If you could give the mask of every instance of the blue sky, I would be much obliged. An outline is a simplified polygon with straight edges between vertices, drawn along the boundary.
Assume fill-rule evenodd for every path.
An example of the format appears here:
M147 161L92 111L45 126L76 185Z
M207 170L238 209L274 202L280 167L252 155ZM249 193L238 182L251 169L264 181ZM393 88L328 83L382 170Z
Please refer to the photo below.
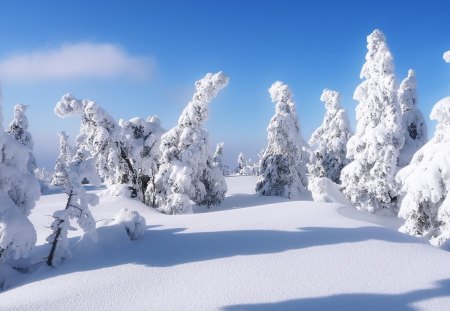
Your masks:
M427 117L435 101L449 95L450 65L443 62L442 54L450 48L450 2L442 0L426 1L284 1L212 1L60 1L4 1L0 13L0 78L4 95L3 116L5 125L10 122L12 106L19 102L31 105L28 114L39 166L52 168L57 152L57 130L66 130L74 138L80 125L77 119L58 119L53 112L54 105L63 94L70 92L77 97L95 100L117 119L158 114L167 130L175 125L179 115L194 91L194 82L208 72L223 71L230 76L230 84L211 105L211 114L207 126L212 147L219 141L225 141L225 160L233 167L239 150L256 160L256 153L266 145L266 127L275 110L267 91L273 81L280 80L289 84L295 95L303 136L307 139L322 120L325 109L319 99L324 87L342 92L343 103L353 123L356 103L352 98L354 89L360 82L359 76L366 52L366 38L376 27L384 32L394 56L398 83L412 67L417 75L420 108ZM435 125L430 123L432 134Z

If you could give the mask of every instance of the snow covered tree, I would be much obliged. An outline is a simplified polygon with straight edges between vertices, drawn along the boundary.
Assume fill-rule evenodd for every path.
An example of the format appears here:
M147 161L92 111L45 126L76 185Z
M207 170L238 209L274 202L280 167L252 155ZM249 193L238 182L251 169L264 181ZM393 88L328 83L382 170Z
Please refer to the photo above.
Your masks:
M433 244L440 245L446 240L450 238L450 196L448 196L450 188L450 96L439 101L432 110L430 118L438 122L433 138L415 153L410 164L399 171L397 175L397 179L402 185L402 192L404 196L401 202L399 217L405 219L405 223L399 230L417 236L428 236Z
M18 141L28 148L29 152L28 167L29 171L33 173L36 168L36 161L33 152L34 143L33 142L31 133L28 131L28 127L29 123L25 113L27 108L30 106L22 104L18 104L14 106L14 116L13 120L10 124L6 132L12 136Z
M154 179L158 169L158 163L160 155L159 147L162 135L164 131L161 127L158 116L148 117L146 121L140 118L134 118L128 121L121 120L119 123L123 130L123 149L125 156L129 161L132 168L132 178L136 179L134 183L137 197L148 205L155 207L154 198L150 195L146 195L147 186L154 187Z
M268 128L268 145L260 161L260 173L256 187L256 190L259 194L269 196L281 196L289 198L294 198L306 191L307 186L306 165L309 158L307 146L301 135L299 122L297 117L295 105L292 94L288 86L282 82L277 81L270 87L269 91L272 101L276 103L275 107L276 112L270 121Z
M343 192L355 206L357 209L372 212L384 208L390 208L395 206L399 186L394 179L397 171L397 160L404 141L401 110L397 97L394 70L393 57L388 47L384 34L378 30L374 30L367 38L367 47L366 62L363 66L360 77L365 79L355 90L354 97L359 103L356 109L357 122L355 135L350 138L347 145L347 157L352 161L341 171L341 183Z
M69 257L70 253L67 236L69 230L75 230L71 225L71 220L74 219L85 234L95 239L96 237L96 223L89 209L89 205L93 206L98 204L98 195L86 192L82 185L82 181L85 177L92 183L96 185L100 185L100 180L95 169L95 161L82 146L76 153L73 158L66 163L62 161L67 179L64 183L65 187L65 191L68 197L64 210L55 211L53 215L54 220L51 225L52 233L46 240L51 246L50 252L46 262L50 266L56 266Z
M408 72L408 76L402 81L398 90L398 95L399 103L401 107L403 116L403 129L405 133L405 140L404 145L400 152L398 163L398 167L403 167L409 164L415 152L423 146L427 141L427 127L423 115L417 108L416 79L414 71L411 68Z
M208 135L206 130L202 127L208 116L208 107L213 98L228 84L228 77L221 72L214 74L209 73L202 79L195 83L196 91L192 99L182 113L176 126L162 136L160 149L161 153L160 167L155 179L154 188L150 189L155 198L156 205L159 211L169 214L178 214L192 211L191 199L194 203L210 205L219 204L224 198L227 188L224 178L218 167L213 164L212 156L208 154Z
M145 195L148 182L152 179L156 171L154 162L159 155L158 146L163 131L160 127L160 122L158 118L149 118L146 122L139 118L135 118L129 121L121 121L120 125L103 109L93 101L87 100L79 100L67 93L56 105L55 112L59 117L80 116L81 120L80 133L77 138L77 145L86 149L94 157L98 174L109 185L118 183L130 185L133 195L138 197L142 202L148 202Z
M0 121L0 147L2 151L0 155L0 264L12 260L27 256L36 243L36 232L31 222L27 218L40 196L40 187L38 182L33 173L29 171L30 155L29 148L22 143L17 141L14 137L3 132L3 127ZM2 98L0 89L0 104Z
M67 181L67 176L66 167L69 161L72 157L73 152L72 151L68 141L68 137L64 131L58 132L59 140L59 155L56 162L53 176L51 182L51 186L64 186Z
M225 175L224 171L223 156L224 142L221 142L217 144L216 149L213 155L213 163L222 171L223 175Z
M309 170L312 175L316 177L327 177L336 183L340 183L340 176L342 168L347 164L346 153L346 147L348 140L352 134L349 121L345 109L342 108L340 102L340 93L332 90L325 89L322 94L320 100L325 103L326 111L322 125L313 133L309 143L315 156L315 160L309 166Z
M238 156L238 157L237 161L238 165L236 169L236 173L239 174L240 174L243 169L247 166L247 160L245 155L241 152L240 152Z

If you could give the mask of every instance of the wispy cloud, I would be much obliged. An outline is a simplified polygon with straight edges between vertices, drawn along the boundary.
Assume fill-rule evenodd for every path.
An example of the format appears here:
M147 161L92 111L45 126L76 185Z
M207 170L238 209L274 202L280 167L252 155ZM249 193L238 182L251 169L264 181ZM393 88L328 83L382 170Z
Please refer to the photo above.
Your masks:
M66 79L89 78L105 78L128 77L135 79L146 79L152 76L155 66L155 62L153 58L149 57L143 57L131 56L122 48L114 44L81 42L73 44L65 44L55 49L50 49L34 51L27 53L20 53L12 55L4 59L0 59L0 78L5 80L16 81L33 81Z
M444 60L448 63L450 63L450 50L448 51L446 51L443 55Z

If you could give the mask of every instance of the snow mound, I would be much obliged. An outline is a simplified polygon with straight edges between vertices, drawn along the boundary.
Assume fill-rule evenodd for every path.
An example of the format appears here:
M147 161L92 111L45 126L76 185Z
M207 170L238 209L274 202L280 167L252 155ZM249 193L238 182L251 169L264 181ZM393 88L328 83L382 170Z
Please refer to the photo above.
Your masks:
M348 206L352 206L351 202L343 195L339 189L339 186L328 178L324 177L320 178L310 178L308 188L311 192L315 202L335 203Z
M126 208L121 210L115 216L115 223L123 225L128 235L131 240L136 240L140 238L144 235L146 228L146 222L145 218L140 215L137 211L130 211Z

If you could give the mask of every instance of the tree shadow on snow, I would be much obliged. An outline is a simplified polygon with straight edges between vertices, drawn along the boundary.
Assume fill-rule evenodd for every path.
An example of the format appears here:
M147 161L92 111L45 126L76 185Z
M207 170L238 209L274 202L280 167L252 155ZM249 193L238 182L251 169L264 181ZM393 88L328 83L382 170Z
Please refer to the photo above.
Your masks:
M419 310L413 306L414 303L430 299L442 297L446 297L450 298L450 279L446 279L438 282L435 287L417 290L399 294L371 294L365 293L343 294L321 297L298 299L272 303L264 303L236 305L224 307L223 310L228 311L259 311L268 310L281 311L298 310L345 311L359 310L372 311L386 310L405 311Z
M256 193L252 194L244 193L235 193L237 194L227 195L221 205L217 206L213 206L209 208L205 206L194 206L194 213L215 212L227 210L238 209L259 206L272 204L279 203L301 201L310 201L313 199L309 193L306 193L300 197L295 199L288 199L283 197L275 196L262 196Z
M347 243L356 243L371 240L376 240L394 243L422 243L421 241L407 235L393 234L392 230L380 227L340 228L308 227L293 231L265 230L243 230L215 232L183 232L187 229L178 228L174 229L159 229L155 226L149 227L141 239L134 241L130 241L123 227L118 225L111 225L98 228L98 242L94 242L89 239L85 239L76 244L77 238L71 238L69 242L73 244L72 257L56 268L41 268L29 276L28 283L57 276L76 272L93 270L133 263L153 267L169 267L188 263L240 256L280 253L280 252ZM49 245L41 245L35 253L43 253L43 249Z

